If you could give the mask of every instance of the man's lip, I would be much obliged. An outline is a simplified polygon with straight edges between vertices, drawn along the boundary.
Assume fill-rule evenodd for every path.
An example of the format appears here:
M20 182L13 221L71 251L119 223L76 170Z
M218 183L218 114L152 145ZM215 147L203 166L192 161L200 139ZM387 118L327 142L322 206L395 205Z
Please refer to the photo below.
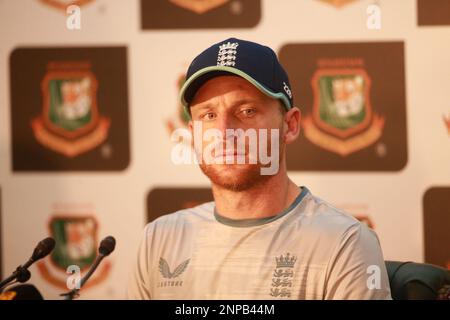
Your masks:
M246 154L245 153L231 152L225 152L223 153L218 155L215 157L220 157L235 156L246 156Z

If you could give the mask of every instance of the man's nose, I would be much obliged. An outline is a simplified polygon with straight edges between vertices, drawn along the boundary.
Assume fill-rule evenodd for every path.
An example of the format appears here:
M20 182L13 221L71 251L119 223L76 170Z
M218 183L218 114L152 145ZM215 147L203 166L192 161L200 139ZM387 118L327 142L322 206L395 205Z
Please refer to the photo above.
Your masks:
M233 117L227 114L222 114L221 116L220 114L216 122L216 129L218 129L221 133L223 138L226 139L227 135L227 129L236 129L236 122L233 118Z

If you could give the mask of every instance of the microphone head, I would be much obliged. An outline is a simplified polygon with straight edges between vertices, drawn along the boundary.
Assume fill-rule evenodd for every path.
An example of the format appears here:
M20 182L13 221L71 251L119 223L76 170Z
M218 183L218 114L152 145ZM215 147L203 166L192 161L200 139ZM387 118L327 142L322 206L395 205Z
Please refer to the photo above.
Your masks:
M25 284L23 285L19 285L15 286L0 294L0 300L44 300L42 296L35 286L29 284Z
M55 245L55 241L52 237L48 237L39 242L33 252L32 257L33 260L36 261L45 257L46 256L54 249Z
M99 248L99 253L104 256L108 256L115 248L115 246L116 242L114 237L110 236L108 236L101 241Z

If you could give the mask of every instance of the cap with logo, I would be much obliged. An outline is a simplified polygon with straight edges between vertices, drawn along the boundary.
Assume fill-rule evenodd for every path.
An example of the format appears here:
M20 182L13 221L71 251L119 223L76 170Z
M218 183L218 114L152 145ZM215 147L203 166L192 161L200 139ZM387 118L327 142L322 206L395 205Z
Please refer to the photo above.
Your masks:
M239 76L247 80L263 93L273 98L281 100L288 111L293 105L293 98L289 81L287 74L281 65L274 51L269 47L253 42L234 38L230 38L213 45L202 52L193 60L188 69L185 82L180 91L180 98L183 105L187 111L198 89L207 81L215 77L223 75L234 75Z

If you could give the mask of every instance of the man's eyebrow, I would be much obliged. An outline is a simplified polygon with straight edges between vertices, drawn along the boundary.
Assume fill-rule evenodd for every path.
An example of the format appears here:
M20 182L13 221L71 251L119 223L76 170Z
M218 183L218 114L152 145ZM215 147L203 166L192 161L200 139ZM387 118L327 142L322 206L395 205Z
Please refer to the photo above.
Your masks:
M196 110L200 110L211 109L213 108L210 103L202 103L200 104L192 105L191 104L190 109L195 108Z
M261 100L254 98L243 98L236 101L232 104L232 107L238 107L242 105L248 104L255 103L259 102Z
M234 102L233 103L230 107L235 108L245 104L251 103L255 103L259 101L259 99L251 98L241 98ZM208 102L203 102L205 103L194 104L196 105L191 105L190 108L195 108L195 109L200 111L208 109L215 109L215 107Z

